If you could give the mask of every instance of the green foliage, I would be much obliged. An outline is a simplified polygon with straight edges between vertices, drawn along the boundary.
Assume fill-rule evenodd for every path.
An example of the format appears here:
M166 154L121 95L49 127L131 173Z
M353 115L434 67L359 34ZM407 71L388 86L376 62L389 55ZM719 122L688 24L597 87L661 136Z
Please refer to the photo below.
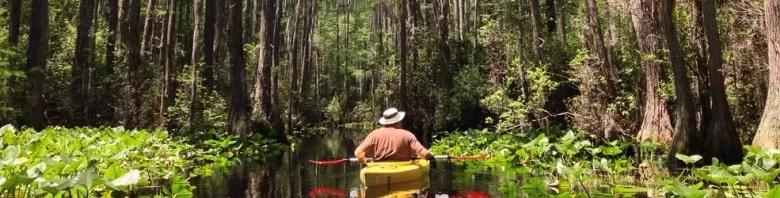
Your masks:
M260 157L266 155L270 155L275 147L273 143L262 138L253 138L247 141L237 141L236 137L220 134L217 139L206 139L204 135L187 138L172 138L164 131L125 130L121 128L78 128L70 129L59 127L53 127L38 131L28 129L18 130L8 124L0 129L0 183L0 194L13 197L14 195L35 196L56 195L63 192L68 192L78 197L115 191L128 192L139 186L153 186L170 182L170 190L165 190L167 196L191 195L188 179L195 175L203 175L214 169L227 167L227 162L240 156ZM187 142L204 142L200 144ZM207 167L212 170L206 170L202 167Z
M455 156L488 156L488 160L467 165L484 169L490 167L514 174L521 174L530 178L543 177L555 182L563 197L567 194L584 194L595 196L601 194L612 196L619 194L626 196L641 193L659 193L663 196L672 197L745 197L755 197L757 192L768 191L766 196L774 196L777 192L778 179L780 175L780 151L750 146L745 146L747 153L741 164L729 165L720 163L718 159L712 159L712 165L693 167L703 158L698 155L690 155L676 154L676 158L688 164L691 168L681 172L679 176L674 177L651 171L647 166L662 166L663 162L658 156L666 156L665 151L655 144L649 143L639 144L621 141L603 142L599 144L593 144L592 137L584 136L585 132L559 131L552 129L519 131L507 133L473 130L454 133L438 138L430 150L435 153L444 153ZM532 189L540 188L535 181L523 181L523 192L531 196L541 191ZM626 151L632 148L638 148L643 164L637 165L634 161L635 155ZM634 175L644 175L641 183L633 183L636 179Z

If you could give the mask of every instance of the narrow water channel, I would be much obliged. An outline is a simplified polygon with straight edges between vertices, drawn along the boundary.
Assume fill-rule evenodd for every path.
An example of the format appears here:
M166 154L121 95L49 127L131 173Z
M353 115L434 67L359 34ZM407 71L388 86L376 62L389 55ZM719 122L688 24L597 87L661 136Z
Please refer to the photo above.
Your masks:
M500 171L487 169L479 171L467 170L467 165L462 163L453 163L439 160L437 168L431 170L429 179L425 181L401 184L376 189L361 187L359 177L360 165L356 163L346 163L334 166L319 166L311 164L307 160L321 160L338 159L350 156L356 145L360 143L361 138L350 138L364 136L343 131L337 131L327 134L306 139L297 150L289 151L283 155L263 163L246 162L236 165L229 170L215 173L211 176L197 179L192 184L196 186L195 197L342 197L380 197L384 195L391 195L395 197L514 197L519 189L519 179L502 175Z

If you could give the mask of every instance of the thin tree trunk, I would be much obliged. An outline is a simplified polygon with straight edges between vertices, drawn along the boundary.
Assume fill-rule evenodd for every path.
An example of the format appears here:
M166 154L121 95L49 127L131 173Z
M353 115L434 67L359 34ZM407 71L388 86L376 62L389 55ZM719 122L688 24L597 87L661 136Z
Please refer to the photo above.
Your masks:
M533 63L538 64L541 58L540 45L540 23L541 19L540 10L540 5L539 0L530 0L530 5L531 3L530 9L531 13L532 39L531 37L533 47L531 47L533 55Z
M91 45L92 36L90 35L93 21L94 0L81 0L79 8L79 23L77 31L76 46L74 54L74 64L71 71L72 80L71 85L71 93L72 103L74 104L73 111L73 124L77 126L84 125L90 123L89 117L91 116L89 104L86 102L90 98L89 94L90 92L88 84L89 80L89 72L92 68L90 60L93 49Z
M123 0L120 12L121 20L119 27L121 33L120 37L124 44L125 58L125 64L127 68L128 92L129 100L126 106L125 126L129 128L134 128L139 127L140 120L140 111L142 104L141 94L140 90L142 85L143 80L140 75L142 68L143 61L141 51L141 36L140 17L140 0Z
M477 54L479 42L478 41L478 31L480 27L479 2L481 0L474 0L473 9L474 20L473 23L473 40L472 59L474 65L478 64L478 59Z
M217 26L218 9L218 4L217 2L222 0L205 0L205 8L203 52L204 59L204 63L202 75L204 87L208 90L213 90L215 82L213 70L214 64L215 63L214 50L217 43L217 34L219 34Z
M243 35L245 39L244 39L246 43L251 43L255 41L254 36L257 34L253 34L254 29L253 24L254 26L254 21L256 20L254 12L254 1L256 0L245 0L246 4L244 8L245 9L244 22L244 30Z
M555 33L557 26L557 22L556 20L557 16L556 9L557 11L556 4L556 0L545 0L545 8L546 6L545 16L547 32L551 35Z
M722 48L716 18L716 0L703 0L702 12L704 31L709 45L708 50L708 69L710 80L710 86L712 101L712 119L706 133L707 150L704 154L709 157L717 157L723 162L730 164L736 164L741 162L744 155L741 142L734 126L726 96L724 78L721 70L723 65Z
M228 29L229 39L228 48L230 55L230 70L229 74L230 84L230 92L229 119L228 123L229 131L238 135L246 136L248 132L247 109L248 105L244 82L245 64L245 60L243 52L243 41L242 36L243 32L242 25L242 0L229 0L229 12Z
M408 0L400 0L398 8L400 28L398 34L400 35L398 39L399 51L399 57L400 70L399 85L398 102L401 109L403 110L407 109L408 105L407 98L407 67L406 63L407 53L407 26L408 22L407 20L408 16L407 7Z
M278 134L283 134L284 125L282 120L280 107L278 85L278 74L272 74L271 85L271 103L272 105L271 110L270 121L273 129L275 129L274 133ZM284 7L280 5L282 5L283 0L276 0L277 2L273 33L273 67L278 67L281 61L282 39L281 33L282 29L282 16L284 16ZM280 139L284 140L283 143L287 142L283 135L282 135Z
M700 140L699 133L696 129L696 120L687 68L686 67L682 49L680 45L675 26L673 15L675 4L675 0L661 0L659 18L669 50L669 55L674 75L675 88L675 92L677 100L676 114L673 138L668 157L669 168L673 171L683 165L674 157L678 153L690 155L698 153L697 146L694 141Z
M299 42L301 35L299 35L299 31L301 11L303 4L302 0L296 0L294 14L290 16L290 20L287 31L290 36L288 47L290 51L289 57L290 69L290 82L288 92L288 98L287 125L286 130L290 131L294 130L294 116L297 112L296 106L297 98L295 88L296 86L297 88L299 60Z
M151 49L147 49L151 44L151 42L154 30L154 26L155 22L154 20L156 12L156 0L147 0L146 9L146 13L144 21L143 38L142 36L141 47L142 53L146 53L151 51Z
M9 18L9 36L8 34L9 43L15 46L19 43L20 32L21 22L22 0L10 0Z
M776 149L780 148L780 1L774 0L765 0L764 3L767 42L768 48L768 61L769 77L767 97L764 111L755 137L753 140L753 145Z
M306 23L304 29L304 55L302 61L299 91L299 95L302 100L298 102L298 109L303 110L306 102L309 98L309 91L311 75L312 59L312 45L316 13L316 1L310 1L307 10L306 19ZM304 112L302 112L303 119L310 117Z
M118 4L118 0L107 0L106 7L105 18L107 22L108 32L105 48L105 65L99 75L115 76L115 53L118 31L118 21L119 23L118 15L119 11ZM100 116L102 121L109 123L114 123L116 116L114 107L117 106L116 101L117 95L114 90L118 84L111 80L102 80L98 82L102 84L103 89L100 93L112 93L106 95L104 99L97 101L102 108L100 110Z
M199 66L198 53L199 45L198 47L200 32L200 20L201 4L201 0L194 0L193 7L193 23L192 46L190 63L191 69L190 101L190 105L189 120L190 124L191 124L198 120L201 113L200 105L200 101L198 99L198 86L199 78L198 74Z
M31 127L37 130L42 130L46 123L44 112L45 108L45 104L43 95L45 79L44 72L46 69L47 52L49 35L49 5L48 0L32 0L31 8L30 27L29 39L27 53L27 66L25 71L27 76L27 80L25 112L26 123Z
M607 85L608 95L612 95L614 92L614 82L616 78L614 72L611 60L609 58L609 53L606 47L604 35L598 17L597 5L595 0L586 0L588 23L589 28L593 36L592 42L593 42L594 49L599 58L601 62L601 66L600 70L601 74L606 78L605 84Z
M609 139L614 138L615 132L617 112L614 110L608 108L610 102L612 102L617 93L616 86L616 78L614 69L609 54L609 52L606 47L604 37L598 17L597 5L595 0L586 0L586 4L588 23L589 28L593 37L592 42L593 49L596 53L599 59L597 74L599 79L597 82L601 93L591 100L599 103L600 111L604 111L602 115L599 115L603 129L603 137Z
M176 57L175 53L176 43L176 16L178 11L176 8L176 0L168 0L167 11L166 15L167 19L165 34L165 43L163 49L163 62L164 67L163 76L163 87L160 104L159 114L161 119L160 122L161 126L171 130L171 124L168 120L166 114L168 107L172 106L175 101L176 95L176 83L174 79L178 72L175 63Z
M556 31L558 39L562 46L566 46L565 29L565 20L564 16L565 12L565 2L559 2L557 8L558 6L559 11L557 15L555 16L556 24ZM556 1L560 1L562 0L558 0Z
M644 99L642 124L637 135L637 141L651 141L661 143L668 146L670 144L672 136L672 127L670 117L665 103L658 93L658 89L660 86L661 76L663 76L663 70L660 59L661 55L661 35L658 24L658 0L633 0L631 3L631 14L633 23L640 49L642 53L642 57L653 57L645 60L644 67L645 95Z

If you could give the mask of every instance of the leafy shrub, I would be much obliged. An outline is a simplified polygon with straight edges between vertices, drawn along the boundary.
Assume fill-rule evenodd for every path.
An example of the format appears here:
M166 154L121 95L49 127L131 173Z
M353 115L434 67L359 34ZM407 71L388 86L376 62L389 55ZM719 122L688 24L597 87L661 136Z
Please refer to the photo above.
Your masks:
M242 156L261 156L269 154L274 147L273 143L260 137L240 141L235 137L222 134L213 134L179 138L169 136L166 131L126 130L122 128L75 128L51 127L38 132L30 129L18 130L8 124L0 129L0 197L60 195L64 193L77 197L99 194L109 195L113 192L130 192L137 186L165 186L168 195L188 195L192 187L186 182L190 177L210 173L204 167L213 169L226 167L229 160ZM235 154L245 152L241 155Z

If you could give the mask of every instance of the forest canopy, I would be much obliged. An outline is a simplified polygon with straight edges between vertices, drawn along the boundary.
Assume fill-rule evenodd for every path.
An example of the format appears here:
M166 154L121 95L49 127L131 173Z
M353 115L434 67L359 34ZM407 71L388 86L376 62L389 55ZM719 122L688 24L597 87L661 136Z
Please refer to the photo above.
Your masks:
M697 153L726 162L740 162L744 143L776 149L780 144L780 23L780 6L776 0L681 0L382 0L203 0L187 1L165 0L9 0L0 2L0 38L0 122L40 129L49 126L124 126L128 128L162 128L176 134L204 130L223 130L239 135L262 134L283 143L291 137L321 126L356 126L370 129L383 108L397 107L410 113L404 124L424 142L432 143L435 135L458 130L489 128L497 132L513 132L537 128L556 127L580 130L604 142L612 140L653 141L668 146L670 157L677 153Z

